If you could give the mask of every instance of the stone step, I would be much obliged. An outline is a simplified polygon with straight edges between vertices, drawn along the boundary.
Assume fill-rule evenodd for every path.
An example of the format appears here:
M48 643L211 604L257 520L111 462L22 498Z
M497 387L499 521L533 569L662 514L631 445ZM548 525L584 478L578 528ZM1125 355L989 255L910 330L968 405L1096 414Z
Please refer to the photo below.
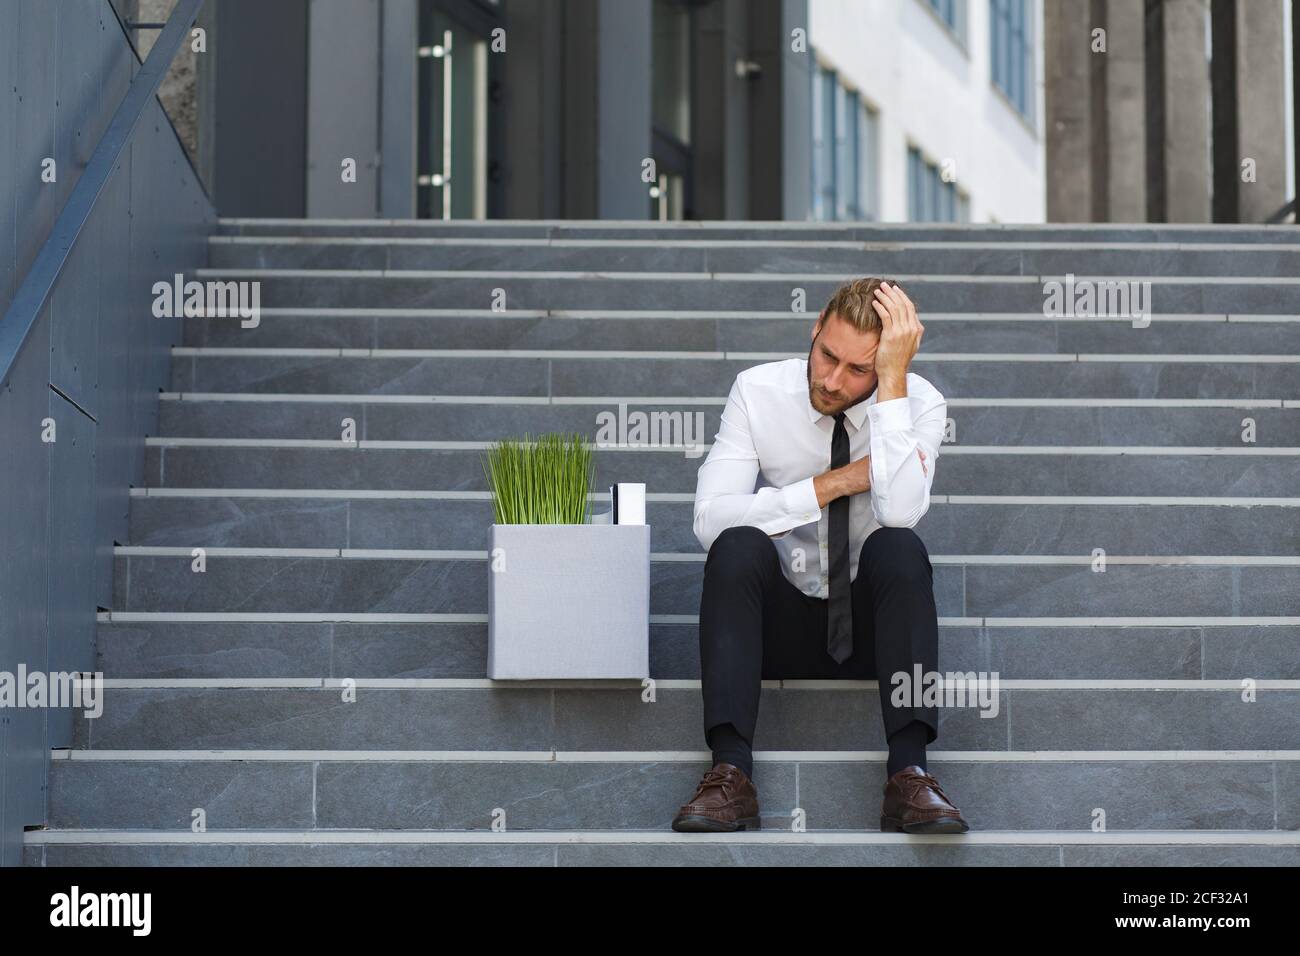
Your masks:
M616 754L575 761L549 751L497 756L490 751L460 755L376 754L371 760L340 752L272 752L250 761L235 753L56 751L51 761L48 826L54 830L189 830L194 808L203 808L208 830L431 830L488 831L502 815L509 832L557 830L666 830L710 763L706 752L657 755ZM1176 751L1130 760L1078 754L1063 760L1028 753L1009 760L990 754L946 754L930 750L926 763L974 831L1089 830L1100 807L1107 832L1238 830L1282 835L1300 830L1300 773L1297 759L1271 759L1268 751L1246 761L1221 752L1182 760ZM753 774L765 830L789 830L797 817L809 831L867 831L878 827L886 769L883 753L768 754L757 752Z
M1020 242L1024 243L1067 242L1087 245L1107 242L1226 243L1300 244L1300 233L1293 226L1244 224L972 224L754 221L712 221L664 223L599 220L525 220L493 221L270 219L224 218L217 223L216 235L383 237L436 237L469 240L488 238L545 238L561 240L740 240L753 241L828 240L872 243L930 241L973 243Z
M289 622L270 620L195 620L182 614L173 619L116 620L98 624L98 670L114 678L218 679L223 678L290 678L315 673L334 678L420 679L485 678L487 658L486 613L473 621L398 623L385 621ZM1014 622L986 625L978 620L968 625L939 623L940 666L946 671L1000 673L1000 679L1150 679L1155 680L1238 679L1244 672L1267 679L1300 679L1300 623L1222 622L1155 624L1135 620L1107 625L1087 616L1068 624ZM686 623L650 623L650 673L658 680L696 680L700 679L698 627L689 615Z
M1293 496L1300 485L1300 458L1293 449L1241 448L1072 447L944 446L936 464L934 495L1124 495L1272 497ZM487 490L482 448L439 448L345 447L340 443L337 447L147 446L144 483L151 488L225 488L425 490ZM704 456L667 448L663 449L596 449L593 488L606 488L618 481L645 482L648 493L693 493Z
M595 443L605 422L620 420L617 400L594 397L583 403L552 404L534 399L496 401L465 396L428 396L426 402L385 402L383 396L229 394L165 393L161 402L159 435L196 438L340 439L344 418L354 419L357 440L398 441L445 440L480 441L557 431L582 433ZM974 445L1009 444L1228 445L1241 443L1247 417L1254 422L1254 443L1260 446L1300 446L1300 402L1288 409L1244 400L1238 405L1200 405L1192 398L1184 405L1163 405L1050 404L998 405L996 399L950 398L946 411L958 443ZM687 430L711 443L718 431L725 397L682 399L678 403L630 400L621 414L627 432L643 420L648 440L684 442Z
M802 271L789 273L611 272L607 273L486 270L305 270L199 269L192 276L201 282L258 282L260 307L433 308L586 309L733 310L790 310L798 290L819 309L847 277ZM1128 308L1113 307L1123 315L1140 305L1154 314L1217 313L1295 314L1300 311L1300 279L1290 276L1233 277L1124 275L1123 286L1151 279L1150 289ZM1042 313L1047 299L1045 282L1064 281L1065 277L896 275L920 311ZM1101 275L1097 280L1116 282L1115 277Z
M931 554L1037 554L1086 555L1101 547L1109 554L1190 554L1283 555L1300 553L1295 527L1300 517L1300 497L1288 504L1227 504L1234 499L1206 499L1203 504L1097 503L1106 499L1082 499L1083 503L1043 503L1027 500L1010 503L934 501L916 528ZM254 497L255 491L223 496L218 488L202 496L136 496L131 499L130 543L137 546L255 548L349 548L452 549L482 544L494 517L489 491L467 499L468 492L446 492L447 497ZM647 517L655 551L697 553L703 550L692 529L694 504L688 495L679 501L647 501ZM592 512L608 512L608 493L593 496Z
M402 353L339 354L337 350L180 349L173 349L172 392L220 392L419 395L606 396L634 397L723 395L740 372L763 363L794 357L789 353L699 352L679 355L651 352L537 350L519 355L501 350L413 350ZM1295 400L1300 360L1293 356L1140 355L1031 353L1016 354L920 353L910 367L946 396L1015 397L1198 398Z
M1076 831L1039 833L1017 832L922 836L876 832L679 834L659 830L635 835L630 832L464 833L437 831L331 831L293 831L190 834L171 831L31 831L25 835L24 863L37 866L538 866L961 866L1113 867L1118 866L1295 866L1300 855L1292 834L1217 831L1081 834Z
M209 266L220 269L520 270L611 272L800 272L845 275L1110 275L1275 276L1300 274L1300 245L1269 245L1258 243L1201 243L1202 248L1153 243L1112 244L964 243L914 241L884 244L806 240L751 242L665 239L657 240L552 240L539 238L433 239L412 238L290 237L215 237L209 245Z
M101 715L90 719L75 711L73 748L103 750L248 749L662 751L703 749L702 702L698 682L660 682L649 704L638 681L510 686L488 681L427 681L383 682L300 679L301 686L215 686L238 682L224 677L214 682L142 682L142 687L104 686ZM1253 700L1245 702L1240 680L1175 682L1129 681L1118 689L1100 681L1046 681L1018 687L1001 680L992 717L971 705L939 707L939 745L948 750L1008 751L1071 750L1287 750L1300 736L1300 692L1294 680L1277 689L1261 680ZM762 689L754 747L767 750L885 750L879 693L875 681L785 681Z
M487 613L489 573L484 539L478 551L412 552L409 559L392 559L393 552L345 552L343 557L227 555L208 551L205 572L194 572L189 547L164 555L118 553L114 575L114 612L198 611L296 613ZM1149 616L1175 613L1196 616L1287 615L1295 612L1294 594L1300 593L1300 557L1289 558L1290 565L1247 564L1248 558L1203 558L1208 564L1125 564L1123 556L1110 556L1105 571L1094 570L1087 555L1041 563L1030 556L1010 558L1018 563L980 563L969 557L956 557L953 564L936 562L933 569L935 602L941 617ZM650 560L650 615L693 615L699 613L704 555L687 560Z
M364 310L281 309L263 311L256 326L247 329L239 317L192 317L185 320L183 344L191 347L401 349L563 349L693 351L770 351L806 355L816 314L792 317L787 313L755 313L751 319L654 313L575 316L524 312L504 315L472 311L445 313L411 310L378 314ZM1157 317L1148 325L1135 327L1131 320L1097 319L1048 319L1040 313L966 318L959 313L921 314L925 329L923 357L926 353L1183 354L1300 354L1300 322L1281 316L1232 316L1222 314Z

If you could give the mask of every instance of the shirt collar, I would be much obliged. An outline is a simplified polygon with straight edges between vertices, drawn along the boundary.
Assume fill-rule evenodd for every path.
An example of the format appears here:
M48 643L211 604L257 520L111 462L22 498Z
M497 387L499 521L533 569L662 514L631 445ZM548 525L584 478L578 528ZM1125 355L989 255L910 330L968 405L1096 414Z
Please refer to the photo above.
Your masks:
M834 421L833 415L818 412L809 399L807 381L807 360L803 359L800 368L800 383L802 387L803 400L810 422L819 425L823 419ZM866 418L868 407L876 403L879 391L873 390L872 394L864 401L858 403L845 410L846 419L853 424L855 431L861 429Z

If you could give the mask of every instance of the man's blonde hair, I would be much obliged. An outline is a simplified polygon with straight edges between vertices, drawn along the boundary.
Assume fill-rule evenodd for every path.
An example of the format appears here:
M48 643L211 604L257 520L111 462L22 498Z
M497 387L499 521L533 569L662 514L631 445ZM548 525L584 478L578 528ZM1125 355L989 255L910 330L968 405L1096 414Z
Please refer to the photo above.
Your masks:
M872 304L875 299L875 291L883 281L895 286L894 280L875 277L864 277L846 283L837 289L819 316L819 322L823 323L833 315L847 321L859 332L878 332L882 327L880 318Z

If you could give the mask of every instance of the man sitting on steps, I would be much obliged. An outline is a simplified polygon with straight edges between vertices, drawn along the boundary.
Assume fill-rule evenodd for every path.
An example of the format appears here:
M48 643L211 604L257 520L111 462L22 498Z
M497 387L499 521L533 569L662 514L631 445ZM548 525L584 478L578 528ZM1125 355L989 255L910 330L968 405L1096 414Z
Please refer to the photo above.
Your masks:
M704 728L714 764L671 824L678 831L729 831L760 828L751 754L762 679L879 679L882 716L889 750L880 829L913 833L965 832L969 826L926 768L925 747L937 737L936 707L893 704L891 675L938 672L938 626L929 553L912 528L926 512L946 419L945 399L928 381L908 371L924 331L910 298L894 282L864 277L839 288L814 323L809 356L763 364L740 372L731 389L712 448L698 472L693 531L707 550L699 619Z

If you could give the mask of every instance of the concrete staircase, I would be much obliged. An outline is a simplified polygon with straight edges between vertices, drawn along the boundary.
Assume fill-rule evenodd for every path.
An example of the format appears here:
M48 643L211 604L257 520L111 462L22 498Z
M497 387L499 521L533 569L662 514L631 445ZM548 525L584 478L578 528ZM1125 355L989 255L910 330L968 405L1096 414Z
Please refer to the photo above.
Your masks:
M97 649L109 686L102 718L79 721L76 748L52 754L49 829L28 834L29 864L975 864L979 865L1300 864L1300 261L1300 231L1286 227L969 227L901 225L225 221L212 241L210 277L261 280L263 320L252 330L231 319L189 319L157 437L148 439L147 487L134 490L130 545L118 548L114 608L101 616ZM929 764L974 826L969 835L916 837L878 832L885 743L871 683L776 681L766 687L755 746L764 831L720 836L671 833L668 822L708 764L702 735L696 626L703 555L690 530L698 458L674 449L599 450L596 488L643 479L651 495L653 704L636 684L494 684L486 680L486 530L493 517L479 458L490 440L549 430L594 432L599 411L701 411L709 442L734 374L757 363L807 351L811 319L843 278L869 274L899 277L919 304L928 334L915 367L947 396L956 434L939 460L934 504L919 529L935 562L943 671L998 671L999 713L946 709ZM1152 279L1155 319L1144 329L1124 319L1043 317L1044 280L1065 275ZM507 313L491 311L493 289L505 289ZM193 548L206 549L206 572L193 572ZM1244 678L1259 682L1254 701L1242 701ZM809 314L790 314L796 288ZM341 440L349 417L359 442Z

